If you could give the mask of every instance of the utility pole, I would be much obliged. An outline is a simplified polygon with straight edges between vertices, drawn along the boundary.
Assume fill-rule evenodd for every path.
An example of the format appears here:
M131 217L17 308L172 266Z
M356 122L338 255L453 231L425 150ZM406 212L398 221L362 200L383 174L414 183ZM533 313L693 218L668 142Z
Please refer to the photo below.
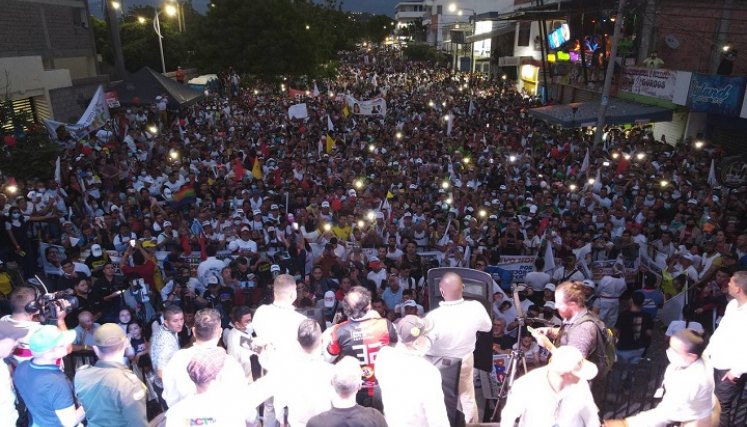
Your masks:
M123 54L122 46L119 32L118 19L116 15L116 12L112 6L110 0L104 0L103 2L105 10L105 17L111 40L114 52L114 63L116 76L116 79L125 79L127 76Z
M718 27L718 33L716 39L715 45L712 50L712 54L710 72L715 74L719 67L727 40L729 29L734 0L725 0L721 10L721 16Z
M606 113L608 105L612 79L614 73L615 61L617 55L623 17L623 13L626 0L619 0L617 15L615 21L612 45L607 67L602 93L601 104L598 112L597 127L594 139L594 147L598 146L601 142L606 118Z
M646 3L644 11L643 22L641 28L641 35L638 48L637 64L640 64L648 57L651 46L651 42L656 24L656 0L646 0Z

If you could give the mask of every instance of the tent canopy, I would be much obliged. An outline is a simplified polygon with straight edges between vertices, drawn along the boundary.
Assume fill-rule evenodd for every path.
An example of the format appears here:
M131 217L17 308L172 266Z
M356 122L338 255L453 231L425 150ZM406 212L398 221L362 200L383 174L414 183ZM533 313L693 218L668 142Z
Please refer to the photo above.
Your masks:
M600 100L594 101L555 105L529 109L528 112L531 116L555 125L559 125L565 128L573 128L589 126L595 126L597 122L597 117L601 104ZM626 124L638 122L664 122L672 120L673 111L669 109L622 100L617 98L610 98L606 114L606 124Z
M165 77L156 71L148 67L144 67L124 80L113 85L111 89L115 91L122 105L146 105L156 103L156 97L166 95L169 101L168 109L176 109L188 106L202 97L204 93Z

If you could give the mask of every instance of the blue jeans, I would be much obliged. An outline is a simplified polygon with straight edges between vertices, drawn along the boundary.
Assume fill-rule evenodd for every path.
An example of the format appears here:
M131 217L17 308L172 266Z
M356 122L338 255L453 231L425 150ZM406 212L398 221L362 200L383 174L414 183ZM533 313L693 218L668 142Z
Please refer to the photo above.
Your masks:
M638 364L646 348L640 348L642 349L622 350L617 349L615 350L617 357L617 361L621 363L632 364Z

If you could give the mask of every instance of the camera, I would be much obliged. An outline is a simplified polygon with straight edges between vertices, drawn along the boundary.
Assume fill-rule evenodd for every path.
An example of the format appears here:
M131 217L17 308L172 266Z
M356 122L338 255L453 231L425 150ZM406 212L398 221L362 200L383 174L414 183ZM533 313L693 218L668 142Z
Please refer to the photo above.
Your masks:
M66 290L53 293L48 293L40 295L37 299L36 304L40 309L46 324L57 324L58 319L57 314L57 310L58 308L66 314L69 314L79 307L79 301L74 295L74 290Z

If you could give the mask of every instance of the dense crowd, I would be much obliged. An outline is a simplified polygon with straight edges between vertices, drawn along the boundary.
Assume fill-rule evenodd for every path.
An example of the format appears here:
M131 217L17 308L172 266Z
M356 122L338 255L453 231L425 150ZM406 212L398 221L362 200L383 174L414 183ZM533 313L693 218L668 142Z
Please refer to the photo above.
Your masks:
M742 189L726 189L708 180L710 161L721 154L717 147L659 142L647 127L609 128L601 145L581 129L559 130L532 118L527 110L541 104L506 80L453 72L403 60L395 50L344 53L337 78L320 81L284 79L275 84L243 84L232 70L207 98L181 110L168 110L166 94L157 105L121 107L105 127L79 142L60 128L57 136L63 149L59 179L20 182L23 194L9 199L0 193L0 258L10 320L31 322L43 304L21 283L31 278L51 292L71 290L78 302L58 323L76 336L44 327L45 337L24 336L14 354L20 363L42 351L51 362L64 356L59 343L74 344L64 366L68 373L87 362L123 360L148 387L143 396L175 414L197 414L202 407L224 407L209 387L220 371L235 391L252 383L253 408L263 403L264 425L273 425L274 409L291 406L304 395L273 396L254 381L281 359L282 349L298 343L310 355L324 347L333 358L346 355L333 344L355 334L339 327L344 320L381 319L382 346L402 340L402 321L423 318L430 308L427 270L440 266L489 270L508 256L534 256L533 268L518 291L522 311L512 305L510 279L495 273L491 316L474 320L475 332L492 329L493 352L498 356L521 348L532 366L545 366L549 355L538 336L525 332L517 344L518 312L558 327L568 320L556 299L556 287L571 280L583 295L584 305L617 333L617 360L635 363L649 347L653 322L666 300L684 289L693 289L684 324L711 335L728 306L730 277L747 263L747 240ZM265 310L292 295L283 308L318 308L321 324L332 329L324 336L299 316L286 322L294 342L267 342L282 315ZM344 103L345 94L361 101L383 96L386 101L385 115L359 115ZM305 359L320 374L309 383L347 374ZM287 108L305 102L309 118L290 120ZM445 356L465 358L464 354L434 340ZM209 356L194 350L219 344L228 352L211 349ZM468 395L460 407L473 419ZM74 408L58 420L80 419ZM309 412L290 425L304 425L313 414ZM368 297L372 312L354 302ZM252 418L236 409L232 421ZM358 398L376 387L365 382ZM372 391L367 406L380 407ZM294 383L292 376L266 382ZM108 339L118 351L106 353ZM108 425L90 418L88 425Z

